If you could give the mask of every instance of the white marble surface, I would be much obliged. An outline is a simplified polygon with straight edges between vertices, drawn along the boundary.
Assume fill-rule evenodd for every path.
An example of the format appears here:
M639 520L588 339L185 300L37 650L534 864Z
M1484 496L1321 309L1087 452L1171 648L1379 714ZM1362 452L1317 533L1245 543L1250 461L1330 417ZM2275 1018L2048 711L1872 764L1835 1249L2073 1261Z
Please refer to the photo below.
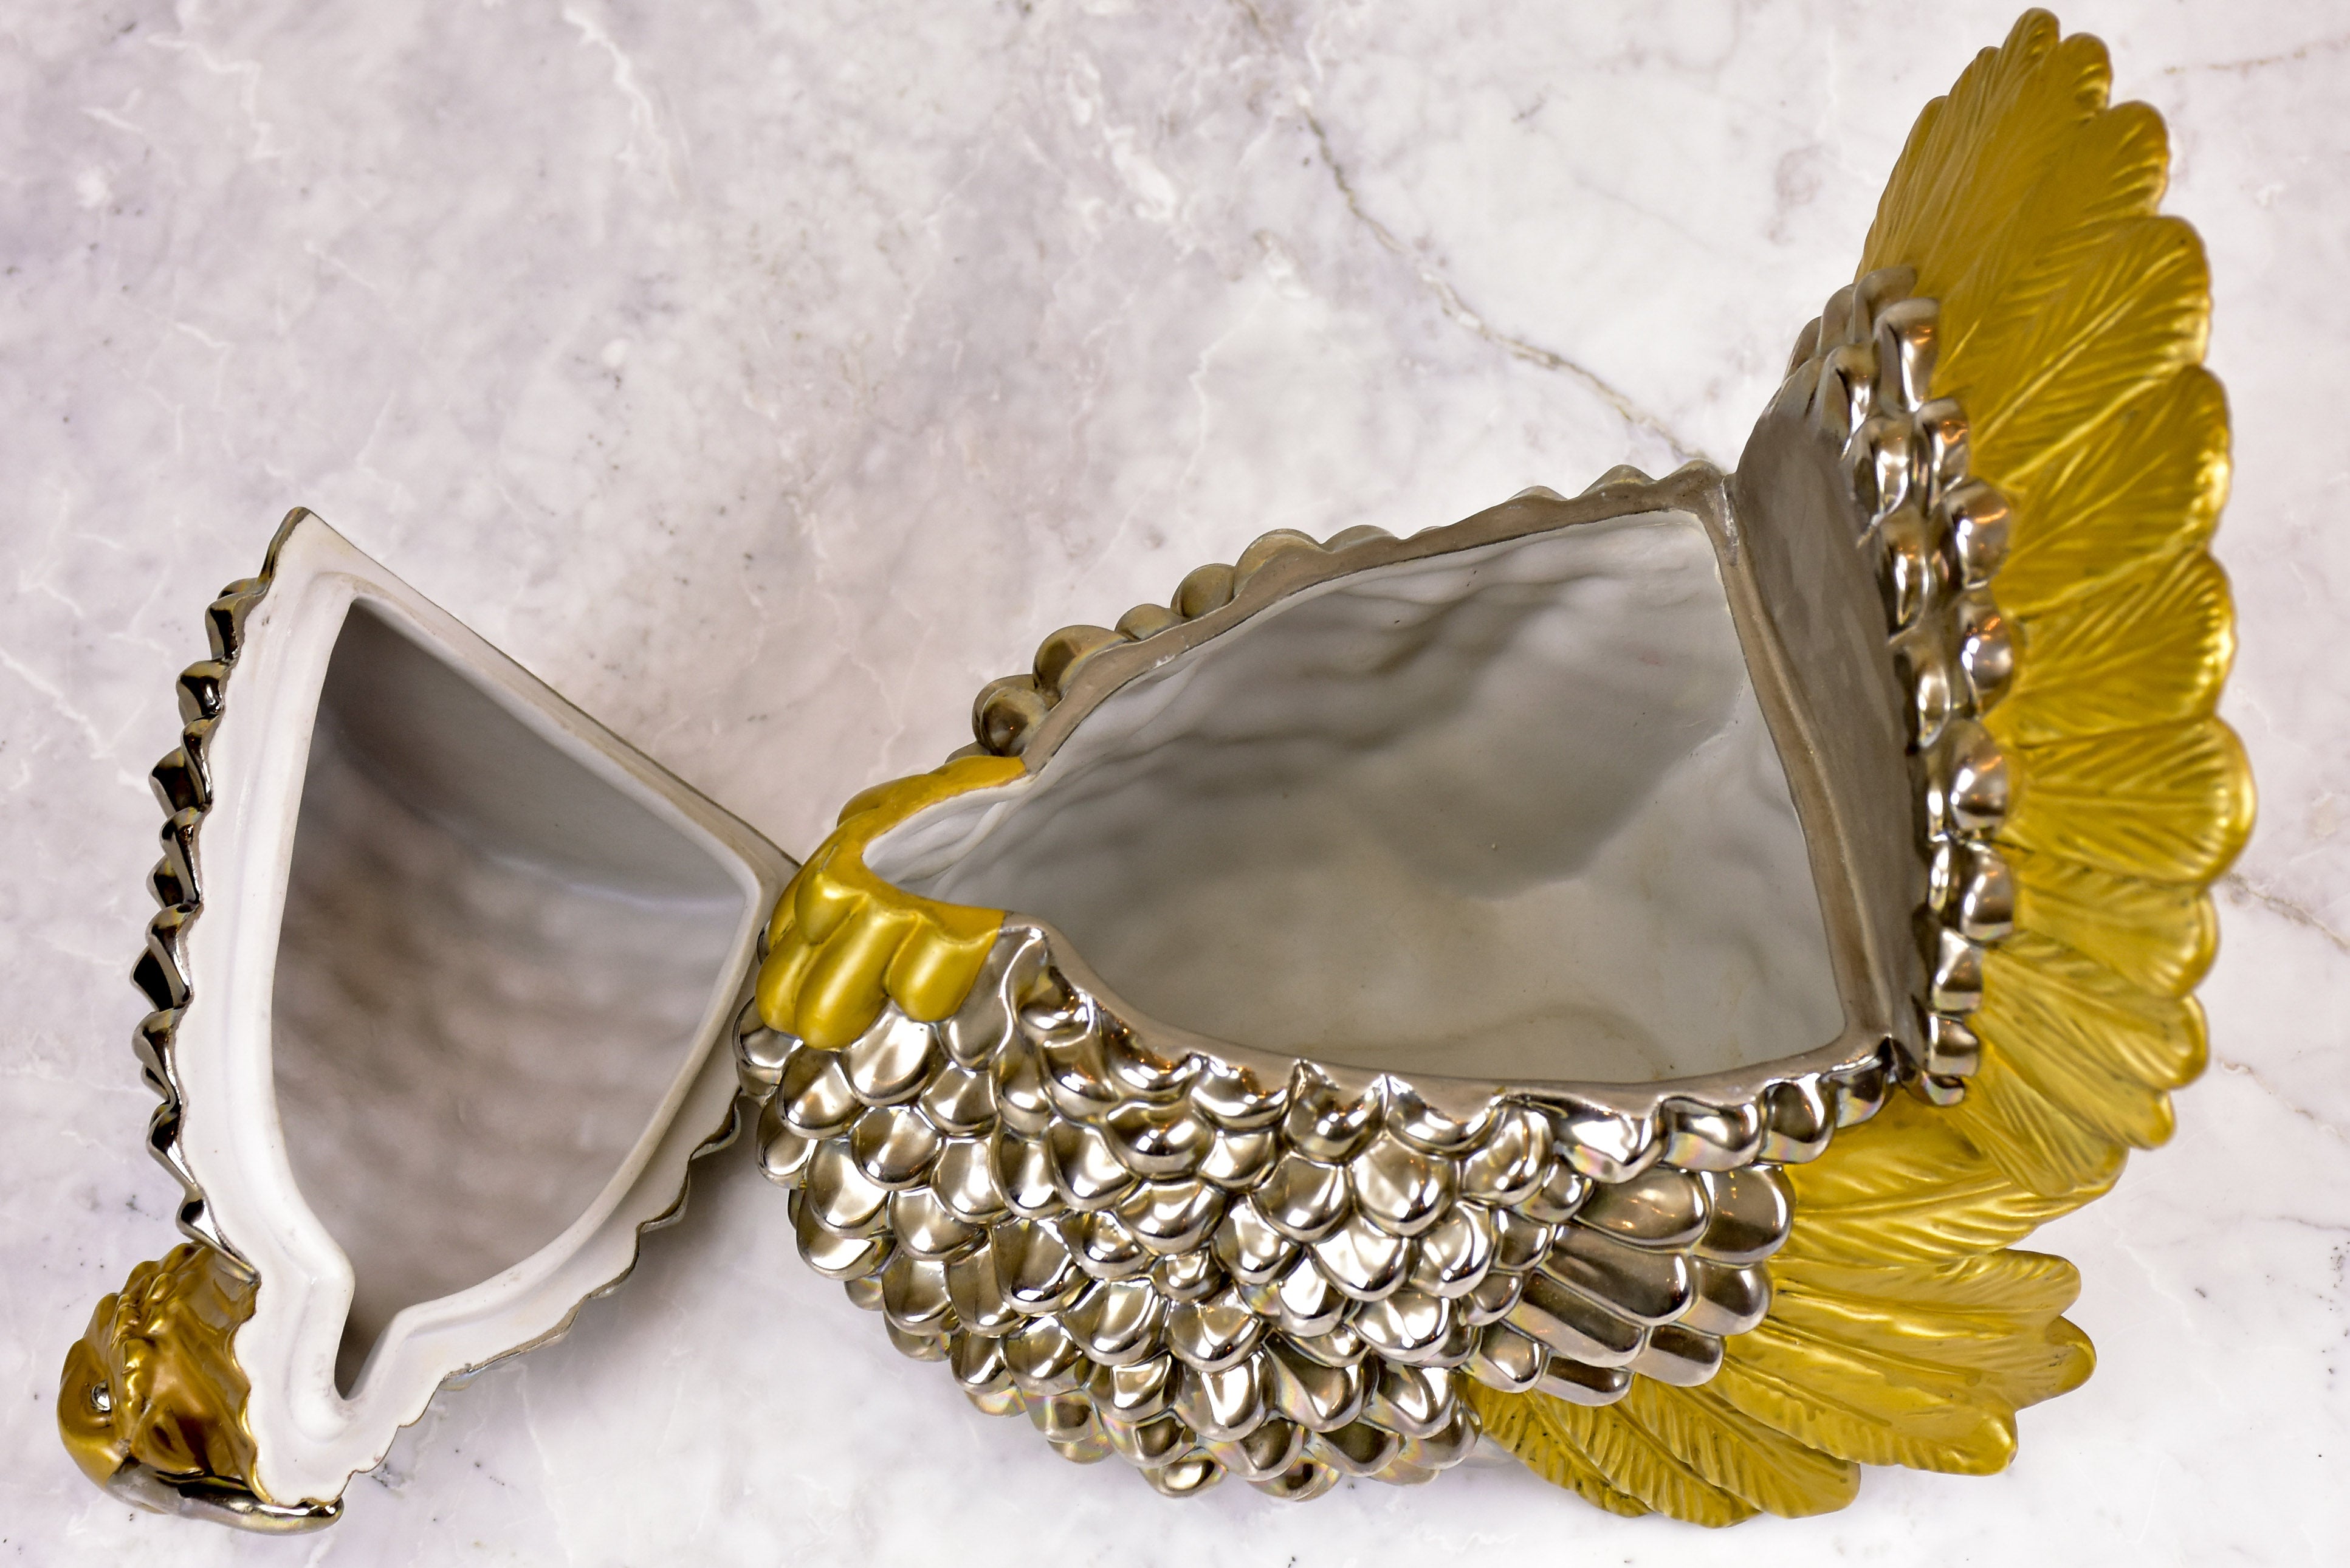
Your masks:
M2328 1560L2350 1529L2350 838L2334 775L2350 739L2350 548L2340 527L2350 194L2350 36L2340 13L2293 0L2075 5L2064 16L2116 46L2120 88L2168 116L2178 156L2172 206L2203 229L2220 296L2211 358L2234 400L2239 478L2219 548L2238 588L2244 645L2229 702L2263 786L2262 830L2223 890L2227 950L2208 985L2213 1069L2180 1103L2178 1137L2043 1242L2078 1260L2101 1370L2085 1390L2025 1415L2021 1463L1990 1480L1875 1472L1846 1513L1723 1533L1606 1517L1506 1468L1282 1509L1241 1488L1168 1505L1112 1468L1069 1468L1017 1426L979 1417L795 1261L780 1197L730 1157L615 1301L589 1308L574 1336L442 1401L323 1537L278 1542L140 1515L88 1488L54 1442L55 1369L94 1299L170 1243L171 1185L143 1154L129 985L156 816L142 774L174 731L169 680L198 650L201 599L251 566L279 514L306 503L576 700L795 849L856 787L927 764L961 741L969 693L1063 620L1110 615L1267 528L1449 521L1537 481L1574 491L1615 462L1731 461L1799 325L1847 270L1910 117L2012 19L2006 4L1578 5L1472 0L1440 5L652 4L4 5L0 16L0 1562L631 1563L1470 1561L2244 1562Z

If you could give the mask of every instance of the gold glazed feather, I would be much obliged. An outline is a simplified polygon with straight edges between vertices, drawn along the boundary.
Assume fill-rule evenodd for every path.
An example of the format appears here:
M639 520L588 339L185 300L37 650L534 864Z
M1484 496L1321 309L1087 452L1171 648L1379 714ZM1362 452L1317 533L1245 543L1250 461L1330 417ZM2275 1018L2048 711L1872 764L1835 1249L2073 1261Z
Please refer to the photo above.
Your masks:
M1756 1330L1728 1341L1721 1372L1701 1388L1675 1388L1641 1378L1618 1406L1584 1409L1540 1394L1513 1396L1477 1386L1470 1394L1489 1432L1545 1478L1617 1512L1657 1511L1700 1524L1728 1525L1762 1511L1790 1518L1842 1508L1856 1494L1861 1462L1973 1474L2001 1469L2014 1455L2016 1410L2079 1386L2094 1366L2088 1340L2060 1316L2078 1288L2069 1262L2009 1247L2038 1225L2103 1194L2119 1170L2118 1156L2097 1179L2060 1199L2035 1194L2010 1180L1935 1107L1900 1096L1869 1123L1845 1132L1817 1162L1786 1168L1795 1196L1794 1228L1770 1266L1775 1291L1770 1315Z
M2203 1017L2189 993L2212 960L2217 926L2207 889L2249 836L2253 794L2241 748L2213 712L2233 649L2226 578L2205 553L2227 487L2228 436L2223 393L2201 364L2209 317L2209 275L2193 229L2155 214L2168 161L2160 117L2142 104L2106 107L2110 71L2104 46L2033 10L1921 115L1891 176L1858 271L1913 267L1916 296L1939 300L1942 337L1932 387L1969 416L1971 471L2006 496L2015 521L1997 593L2022 649L2012 686L1982 721L2021 776L2020 805L1993 838L2015 877L2014 932L1986 957L1979 1069L1954 1106L1899 1097L1873 1121L1841 1134L1815 1163L1787 1167L1796 1209L1762 1324L1727 1342L1721 1373L1694 1390L1639 1380L1623 1402L1602 1409L1473 1387L1484 1428L1546 1479L1619 1514L1655 1510L1708 1526L1842 1507L1857 1488L1856 1462L1983 1474L2013 1457L2016 1409L2077 1386L2094 1365L2088 1340L2060 1315L2078 1288L2069 1262L2012 1248L2034 1228L2104 1194L2132 1148L2158 1145L2172 1130L2168 1093L2196 1077L2206 1059Z

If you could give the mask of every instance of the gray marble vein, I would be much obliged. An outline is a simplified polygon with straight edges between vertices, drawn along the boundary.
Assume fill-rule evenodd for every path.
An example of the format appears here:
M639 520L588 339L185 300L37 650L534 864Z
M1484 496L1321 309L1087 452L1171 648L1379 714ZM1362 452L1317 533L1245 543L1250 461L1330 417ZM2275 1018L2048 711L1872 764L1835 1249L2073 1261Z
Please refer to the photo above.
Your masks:
M2012 19L2012 4L1697 0L1670 8L1485 0L1440 5L650 3L581 0L398 5L0 3L0 1559L36 1563L898 1563L1496 1562L2317 1562L2350 1532L2350 491L2334 404L2350 393L2350 55L2337 20L2292 0L2065 7L2116 49L2118 88L2168 117L2177 161L2170 205L2202 229L2219 296L2210 360L2230 389L2238 471L2218 550L2236 586L2243 644L2227 709L2255 760L2263 820L2221 899L2226 950L2207 987L2214 1070L2180 1101L2178 1138L2041 1243L2078 1261L2100 1369L2084 1390L2024 1415L2020 1465L1989 1480L1878 1471L1845 1514L1716 1534L1603 1516L1510 1466L1472 1467L1421 1491L1358 1485L1292 1511L1235 1487L1179 1507L972 1412L943 1378L916 1375L794 1252L781 1199L739 1158L705 1171L685 1219L568 1338L436 1403L328 1534L294 1545L133 1513L81 1481L56 1445L49 1408L61 1355L98 1297L169 1244L173 1185L144 1155L130 985L157 820L143 774L173 740L172 676L202 650L202 600L252 567L279 515L306 504L577 702L796 852L850 794L960 744L971 693L1065 621L1109 618L1266 529L1451 522L1536 482L1574 492L1611 465L1735 454L1801 324L1849 268L1911 117Z

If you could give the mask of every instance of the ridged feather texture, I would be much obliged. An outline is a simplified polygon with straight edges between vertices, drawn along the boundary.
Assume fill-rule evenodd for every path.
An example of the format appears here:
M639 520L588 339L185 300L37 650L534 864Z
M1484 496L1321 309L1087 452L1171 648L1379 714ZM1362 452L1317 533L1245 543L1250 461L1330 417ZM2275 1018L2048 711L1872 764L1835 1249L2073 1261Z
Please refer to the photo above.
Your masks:
M2077 1292L2077 1274L2065 1261L2011 1248L2037 1226L2104 1194L2121 1168L2117 1153L2061 1197L2032 1191L2011 1179L1946 1113L1904 1096L1867 1124L1842 1133L1818 1162L1787 1169L1795 1190L1794 1227L1772 1266L1774 1302L1763 1325L1728 1342L1723 1367L1709 1385L1681 1389L1639 1378L1620 1404L1588 1409L1540 1395L1509 1396L1479 1386L1468 1391L1492 1435L1549 1480L1621 1513L1626 1501L1696 1523L1722 1526L1763 1511L1791 1518L1845 1507L1856 1492L1863 1462L1964 1473L1995 1472L2014 1455L2016 1410L2079 1386L2095 1363L2087 1339L2060 1315Z
M2054 1197L2070 1192L2134 1147L2162 1142L2172 1127L2167 1093L2193 1078L2204 1063L2203 1021L2187 993L2210 962L2215 934L2206 888L2240 850L2251 826L2251 775L2236 737L2212 715L2234 650L2226 577L2205 552L2227 485L2225 398L2200 364L2209 331L2210 284L2200 241L2184 222L2157 215L2168 157L2160 119L2143 105L2106 106L2109 70L2103 47L2033 11L1922 117L1885 194L1862 266L1913 265L1918 293L1940 299L1946 332L1934 385L1969 415L1971 470L2005 493L2016 514L2012 551L1997 585L2022 649L2012 690L1984 721L2022 776L2021 803L1997 836L2019 879L2018 934L1992 953L1979 1023L1985 1067L1952 1119L2012 1180Z
M2017 882L2016 932L1991 950L1977 1027L1983 1057L1961 1103L1943 1110L1904 1096L1790 1175L1794 1227L1772 1265L1773 1304L1759 1328L1729 1341L1721 1371L1698 1389L1638 1381L1619 1405L1597 1408L1476 1390L1487 1429L1544 1475L1617 1512L1657 1511L1706 1525L1835 1509L1853 1496L1861 1462L1985 1474L2013 1457L2016 1409L2077 1386L2095 1362L2087 1339L2060 1315L2078 1289L2072 1265L2012 1244L2111 1188L2130 1148L2158 1145L2172 1130L2168 1095L2204 1067L2205 1023L2189 992L2210 963L2217 935L2208 888L2249 836L2253 796L2241 745L2212 714L2233 652L2226 578L2205 553L2228 483L2225 397L2202 366L2210 285L2199 240L2186 223L2155 215L2168 162L2161 119L2143 104L2108 108L2106 49L2033 10L1920 116L1886 191L1859 270L1914 266L1917 295L1939 299L1943 337L1933 390L1958 400L1970 421L1970 468L2008 497L2016 519L1998 601L2019 623L2018 676L1985 722L2022 779L2021 804L1996 837Z
M2199 884L2162 882L2118 875L2059 857L2035 855L2011 847L2008 858L2017 881L2017 925L2104 964L2134 984L2157 995L2184 996L2206 973L2216 953L2217 922L2211 901Z

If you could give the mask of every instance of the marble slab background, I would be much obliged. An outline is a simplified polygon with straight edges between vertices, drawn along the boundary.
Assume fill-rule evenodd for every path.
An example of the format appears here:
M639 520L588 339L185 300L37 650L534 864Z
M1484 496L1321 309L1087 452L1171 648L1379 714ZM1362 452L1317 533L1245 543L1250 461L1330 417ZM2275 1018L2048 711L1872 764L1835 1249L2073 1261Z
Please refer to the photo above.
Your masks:
M2293 0L2074 5L2064 16L2114 46L2118 89L2165 112L2177 154L2171 206L2202 229L2220 296L2210 358L2233 398L2238 480L2218 550L2238 590L2243 649L2229 702L2262 784L2262 828L2223 891L2226 950L2207 988L2214 1057L2168 1149L2137 1159L2115 1196L2041 1236L2079 1263L2101 1370L2085 1390L2025 1415L2021 1462L1986 1480L1875 1471L1847 1513L1724 1533L1607 1517L1506 1466L1284 1509L1237 1487L1169 1505L1113 1466L1076 1469L913 1366L793 1254L783 1203L737 1152L704 1173L688 1216L571 1337L439 1402L324 1537L276 1542L131 1512L88 1487L57 1448L49 1412L60 1355L97 1297L170 1244L170 1183L144 1154L129 985L157 817L143 772L172 742L172 676L203 649L196 611L216 584L249 571L280 514L305 503L561 690L787 846L804 853L847 795L960 744L971 692L1065 620L1107 618L1272 526L1419 528L1544 482L1572 493L1614 462L1731 462L1801 324L1849 270L1885 174L1917 109L2012 20L2008 4L0 4L0 1559L33 1563L1251 1563L2198 1562L2325 1561L2350 1532L2350 542L2342 426L2350 246L2350 21Z

